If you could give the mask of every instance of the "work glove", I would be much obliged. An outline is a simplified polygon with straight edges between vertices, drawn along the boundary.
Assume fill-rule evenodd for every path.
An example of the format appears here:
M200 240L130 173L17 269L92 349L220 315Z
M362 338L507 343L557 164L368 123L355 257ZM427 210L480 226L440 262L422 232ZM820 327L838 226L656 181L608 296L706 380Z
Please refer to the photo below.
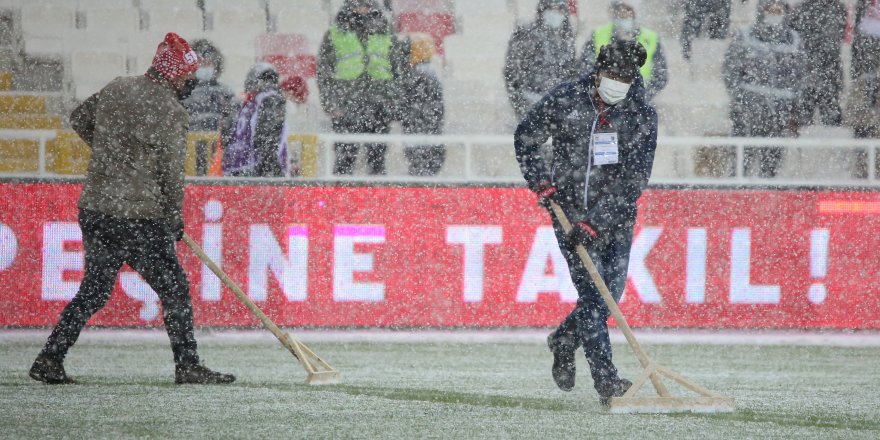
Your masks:
M184 231L184 223L182 217L176 216L166 219L165 223L166 231L169 237L176 241L182 240Z
M551 200L556 201L557 189L552 182L543 182L539 184L535 191L538 199L538 203L545 208L550 209L550 204Z
M598 230L585 219L583 220L579 220L572 223L572 229L568 235L569 241L574 245L580 244L587 248L589 248L592 243L594 243L599 236Z

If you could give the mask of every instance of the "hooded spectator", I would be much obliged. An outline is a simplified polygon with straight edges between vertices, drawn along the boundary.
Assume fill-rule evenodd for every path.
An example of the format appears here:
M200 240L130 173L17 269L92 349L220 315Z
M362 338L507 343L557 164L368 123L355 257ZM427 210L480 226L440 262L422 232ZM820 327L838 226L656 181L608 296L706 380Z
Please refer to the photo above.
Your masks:
M565 80L574 78L578 75L575 51L575 37L570 20L568 0L540 0L537 5L535 21L517 28L509 40L504 71L504 77L509 99L519 119L523 118L526 112L551 89Z
M759 137L792 137L797 135L797 120L796 107L800 101L806 70L807 60L802 49L801 38L787 23L788 4L781 0L759 0L756 23L738 31L725 54L724 69L724 79L730 98L730 117L733 125L732 136ZM744 166L747 172L756 165L759 177L775 177L782 158L782 147L757 147L745 149Z
M613 21L596 29L582 50L581 58L584 72L592 72L601 48L616 40L636 40L647 50L647 60L640 70L646 90L648 101L652 100L666 85L668 81L668 72L664 49L657 33L647 28L639 26L636 14L636 9L639 3L637 0L616 0L611 2L610 11Z
M190 96L182 102L190 116L190 130L202 132L220 132L222 145L227 145L233 131L234 118L238 105L234 92L230 87L218 81L218 77L222 74L224 65L224 58L220 51L208 40L201 39L195 41L192 46L193 50L199 57L200 65L195 74L197 82ZM205 174L209 157L213 155L209 149L213 146L206 142L198 142L196 146L196 167L199 174Z
M805 0L792 11L790 20L792 28L798 32L803 40L807 71L805 79L807 83L799 109L801 125L811 125L814 118L814 113L818 112L823 125L841 125L840 95L843 88L843 69L841 55L841 46L845 31L847 16L845 6L841 0Z
M266 63L258 63L249 70L245 82L245 98L237 117L231 142L225 151L223 165L225 175L244 176L276 177L283 176L286 169L286 153L288 129L285 120L285 100L278 88L279 76L273 67Z
M398 108L403 134L442 134L444 119L444 109L443 86L431 62L436 50L433 40L429 35L417 34L411 36L410 63L411 68L401 75L399 82L399 89L401 96ZM433 176L439 172L445 160L445 147L441 145L418 145L405 147L405 155L409 163L409 174L415 176Z
M319 51L317 71L319 95L323 109L330 116L333 131L339 133L360 133L385 134L389 132L395 93L395 80L400 70L401 57L397 53L398 46L382 8L375 0L346 0L338 13L330 30L325 34ZM359 149L359 144L338 143L334 146L336 155L335 174L352 174ZM365 144L369 174L385 174L386 144Z

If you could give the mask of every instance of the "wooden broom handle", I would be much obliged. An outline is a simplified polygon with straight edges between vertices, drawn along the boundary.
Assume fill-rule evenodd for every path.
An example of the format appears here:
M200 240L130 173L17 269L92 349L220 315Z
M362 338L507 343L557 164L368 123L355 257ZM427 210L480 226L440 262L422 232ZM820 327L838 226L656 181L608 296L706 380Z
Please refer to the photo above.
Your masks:
M582 244L576 244L576 250L579 256L594 282L611 313L617 325L621 330L644 368L648 368L651 361L641 347L617 304L603 280L590 256ZM560 206L551 200L550 204L552 211L566 233L570 233L573 228Z
M265 328L272 332L282 343L287 339L287 335L278 328L271 319L266 316L262 311L242 290L227 274L210 259L204 251L188 234L184 233L183 240L198 257L235 295L253 314L257 316Z

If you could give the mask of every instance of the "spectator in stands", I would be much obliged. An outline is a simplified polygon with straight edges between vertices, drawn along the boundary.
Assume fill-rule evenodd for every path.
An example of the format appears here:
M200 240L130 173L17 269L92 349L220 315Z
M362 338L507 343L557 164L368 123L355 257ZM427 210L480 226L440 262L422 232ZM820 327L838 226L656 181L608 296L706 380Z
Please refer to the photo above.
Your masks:
M850 92L846 108L845 120L847 124L853 127L856 138L880 138L880 68L872 71L866 72L856 79ZM868 154L864 151L858 151L856 157L853 177L866 179L868 171ZM875 163L875 170L878 170L880 164Z
M732 0L687 0L685 4L685 17L680 38L683 58L690 61L691 53L691 43L694 38L699 36L705 23L708 36L712 39L724 39L728 38ZM743 4L748 0L742 0Z
M504 77L509 98L518 118L522 119L528 110L550 90L562 82L577 76L578 69L575 51L575 37L570 20L568 0L540 0L537 5L536 17L534 21L516 29L509 40L504 71Z
M202 132L220 132L222 145L227 145L233 130L234 116L237 110L238 104L233 90L228 86L219 82L217 78L222 74L224 65L224 58L219 50L208 40L202 39L194 41L192 48L199 57L200 66L196 73L197 84L191 95L183 103L190 116L190 130ZM196 146L196 162L198 174L202 175L206 174L209 157L213 155L211 151L212 145L200 141Z
M425 34L413 34L410 38L411 43L410 56L410 69L404 70L399 79L399 90L402 95L397 109L404 134L442 134L444 119L444 107L443 86L431 62L436 49L432 37ZM435 176L440 170L445 160L445 147L441 145L419 145L405 147L405 155L409 163L409 174L415 176Z
M282 177L286 169L286 153L288 130L285 120L286 112L285 99L279 90L279 76L273 67L266 63L258 63L249 70L245 82L245 98L237 117L233 134L230 142L224 153L223 167L225 175L263 177Z
M876 70L880 65L880 0L858 0L856 6L856 17L852 47L852 56L851 75L853 79L859 78L862 74Z
M319 51L317 71L319 95L323 109L330 117L333 130L338 133L361 133L384 134L389 133L395 90L395 78L400 69L400 64L403 57L395 38L379 4L374 0L346 0L338 13L330 30L325 34ZM334 147L336 155L334 174L351 174L354 170L359 148L358 144L338 143ZM382 143L367 143L365 147L369 174L385 174L385 159L386 145Z
M620 40L635 40L644 46L648 55L647 61L640 70L647 92L647 97L649 101L666 86L668 79L667 65L664 50L657 33L649 29L639 26L636 17L637 0L613 0L610 9L613 21L595 30L583 48L581 56L583 67L583 72L593 72L595 62L601 48L613 41Z
M724 67L724 79L730 98L730 117L733 125L732 136L759 137L792 137L797 135L797 120L796 107L799 102L806 72L807 60L803 52L799 34L788 25L786 19L789 7L784 0L759 0L756 23L738 31L725 54ZM778 147L757 147L745 149L744 166L748 173L756 165L759 177L775 177L784 151Z
M151 66L144 75L116 78L77 107L70 116L71 126L92 151L78 205L85 255L85 275L74 298L65 306L56 325L28 373L32 379L50 384L75 383L66 373L63 364L66 355L91 317L106 305L111 296L119 270L125 262L141 275L161 300L163 322L170 340L175 366L175 384L232 383L236 378L232 375L215 372L201 365L195 337L189 282L175 252L175 242L182 240L184 233L183 202L188 115L181 103L190 93L195 83L194 73L199 66L198 57L187 42L175 33L168 33L158 47Z
M807 76L802 80L807 81L799 110L800 125L812 125L814 113L818 112L821 124L837 126L841 124L840 94L843 88L843 69L841 55L841 47L846 25L846 10L842 0L805 0L792 10L790 18L791 27L799 33L803 41L807 70Z
M657 112L646 98L640 75L640 68L647 60L647 50L635 41L618 39L602 47L593 73L556 87L533 107L517 128L514 139L517 159L529 188L536 193L540 204L550 206L551 200L559 205L574 227L571 233L566 233L555 215L551 215L559 247L567 262L570 274L579 296L577 306L548 337L548 345L555 359L550 373L559 388L567 392L575 386L575 351L582 345L589 364L594 386L600 396L600 402L607 405L611 397L623 395L632 384L619 376L613 361L607 326L609 310L576 252L577 245L583 245L591 256L616 301L623 293L637 210L636 202L647 185L652 169L657 139ZM542 144L552 137L553 154L549 160L540 151Z

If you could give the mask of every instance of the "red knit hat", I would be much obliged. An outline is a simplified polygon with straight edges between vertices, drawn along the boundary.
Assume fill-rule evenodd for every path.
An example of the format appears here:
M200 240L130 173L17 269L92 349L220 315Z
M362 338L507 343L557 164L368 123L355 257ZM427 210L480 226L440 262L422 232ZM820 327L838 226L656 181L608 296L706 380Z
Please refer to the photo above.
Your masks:
M290 76L279 84L280 89L289 93L293 96L295 102L300 103L306 102L309 94L308 86L305 80L299 76Z
M193 73L198 69L199 63L197 54L191 48L187 41L175 33L169 32L159 45L151 65L167 79L175 78Z

